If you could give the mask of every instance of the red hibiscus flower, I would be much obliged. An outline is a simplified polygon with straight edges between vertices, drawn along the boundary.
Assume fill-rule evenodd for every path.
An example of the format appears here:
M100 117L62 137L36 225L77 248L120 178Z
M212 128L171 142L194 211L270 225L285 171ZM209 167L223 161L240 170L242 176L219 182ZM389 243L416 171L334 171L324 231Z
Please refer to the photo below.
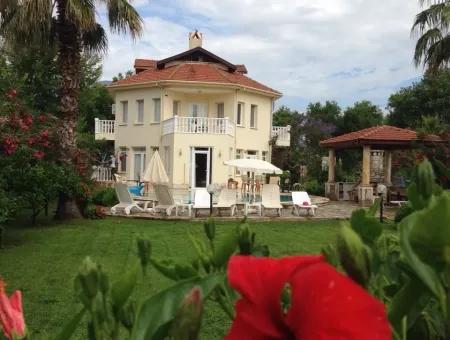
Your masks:
M44 152L39 150L40 151L37 151L33 153L33 157L36 159L42 159L45 155L45 153Z
M21 292L17 291L12 294L10 298L5 294L3 281L0 278L0 323L3 329L4 334L7 339L11 339L21 338L25 336L26 328L24 320L23 312L22 307L22 301Z
M47 116L45 114L41 113L40 115L39 113L38 120L39 122L43 122L47 121Z
M49 135L49 131L47 130L45 130L40 133L40 137L43 139L48 139Z
M5 137L3 141L3 149L5 154L8 155L12 155L15 151L17 148L17 139L12 137Z
M235 318L226 340L235 340L247 339L256 340L282 340L289 339L312 340L376 340L391 340L391 333L383 304L371 296L361 287L326 263L321 256L301 256L276 259L247 256L233 256L228 264L228 278L231 286L241 294L241 299L237 301ZM290 286L291 296L290 306L287 312L283 311L280 300L285 285Z

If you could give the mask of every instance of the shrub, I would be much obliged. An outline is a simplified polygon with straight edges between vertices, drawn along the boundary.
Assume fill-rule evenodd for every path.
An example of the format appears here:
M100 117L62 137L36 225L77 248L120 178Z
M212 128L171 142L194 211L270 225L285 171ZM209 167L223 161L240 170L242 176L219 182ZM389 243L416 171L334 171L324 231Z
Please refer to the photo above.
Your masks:
M319 196L324 195L324 188L323 184L319 183L320 182L316 179L312 179L305 182L303 186L305 190L306 191L310 194Z
M396 223L398 223L413 212L414 212L414 209L409 205L411 204L404 204L406 205L402 205L397 211L394 219Z
M92 202L95 204L103 206L112 206L118 203L118 201L115 190L112 188L104 188L104 189L94 192L93 196L92 197Z

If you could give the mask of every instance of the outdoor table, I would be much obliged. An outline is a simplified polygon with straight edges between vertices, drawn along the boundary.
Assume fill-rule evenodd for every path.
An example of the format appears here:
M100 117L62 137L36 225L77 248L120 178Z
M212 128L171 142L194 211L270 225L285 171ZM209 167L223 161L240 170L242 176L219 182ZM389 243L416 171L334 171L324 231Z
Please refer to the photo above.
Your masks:
M249 212L250 213L256 212L257 213L258 213L260 217L262 214L262 207L260 202L256 202L250 203L246 202L244 208L245 209L244 212L245 216L247 216Z
M156 200L147 196L132 196L133 200L144 205L144 209L148 209L148 208L151 203L152 208L155 206Z

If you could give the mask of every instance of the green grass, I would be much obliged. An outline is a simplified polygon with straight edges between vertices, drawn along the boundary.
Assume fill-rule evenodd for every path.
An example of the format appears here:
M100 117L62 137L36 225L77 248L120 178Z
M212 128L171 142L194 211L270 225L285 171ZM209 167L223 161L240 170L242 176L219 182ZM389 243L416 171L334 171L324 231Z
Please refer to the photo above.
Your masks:
M78 220L63 224L52 224L42 227L29 227L17 222L15 226L9 226L6 233L5 249L0 250L0 275L7 283L7 292L18 289L23 291L25 316L29 331L31 331L34 339L44 338L51 334L55 335L69 318L78 310L79 304L74 295L73 280L83 259L88 255L103 266L113 280L135 259L135 236L142 235L152 240L153 254L172 256L181 259L188 259L194 257L194 251L187 236L188 230L195 235L202 235L202 227L200 223L177 221L158 221L108 218L103 220ZM337 231L338 221L279 222L251 222L252 229L256 232L258 242L270 245L272 256L278 257L283 255L317 253L328 243L333 241ZM231 323L222 311L211 302L207 305L203 322L202 339L218 339L224 336ZM133 297L139 299L153 294L169 286L172 282L151 269L146 279L141 279ZM235 222L220 222L216 233L220 234L234 226ZM74 338L85 339L85 329L81 326Z

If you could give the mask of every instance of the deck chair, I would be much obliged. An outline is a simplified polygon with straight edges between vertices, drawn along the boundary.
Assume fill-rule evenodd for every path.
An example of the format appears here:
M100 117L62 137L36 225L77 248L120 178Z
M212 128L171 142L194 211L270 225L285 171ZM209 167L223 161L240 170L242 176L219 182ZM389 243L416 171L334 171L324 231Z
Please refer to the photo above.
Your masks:
M139 210L137 211L144 212L145 210L139 206L138 205L133 199L129 191L128 192L128 187L126 184L122 183L115 183L114 187L115 187L116 194L119 201L119 203L111 208L111 210L112 214L116 214L118 208L119 209L124 209L125 213L128 215L130 215L132 209Z
M297 216L300 216L300 210L306 210L307 214L311 212L313 216L315 215L315 211L318 207L317 205L313 205L309 196L307 192L303 191L298 191L296 192L292 192L292 197L293 205L292 212L296 211Z
M167 216L171 215L173 209L175 209L175 215L178 216L178 204L174 201L172 193L169 189L167 185L161 184L154 184L154 190L157 200L157 204L153 208L154 212L164 212Z
M279 185L280 183L280 177L278 176L270 176L269 179L269 184L274 184Z
M230 216L234 216L235 213L237 209L236 202L237 204L236 193L237 195L236 189L233 189L223 188L219 194L218 203L214 205L214 208L217 208L220 216L220 213L221 209L230 209Z
M194 196L194 204L192 208L194 209L194 216L196 217L199 209L210 209L210 195L207 191L206 188L201 188L199 189L195 189Z
M275 209L280 217L281 217L281 211L283 207L282 206L280 202L280 190L278 185L274 184L267 184L263 186L262 191L262 200L261 204L263 208L263 214L265 214L265 210L268 209Z

